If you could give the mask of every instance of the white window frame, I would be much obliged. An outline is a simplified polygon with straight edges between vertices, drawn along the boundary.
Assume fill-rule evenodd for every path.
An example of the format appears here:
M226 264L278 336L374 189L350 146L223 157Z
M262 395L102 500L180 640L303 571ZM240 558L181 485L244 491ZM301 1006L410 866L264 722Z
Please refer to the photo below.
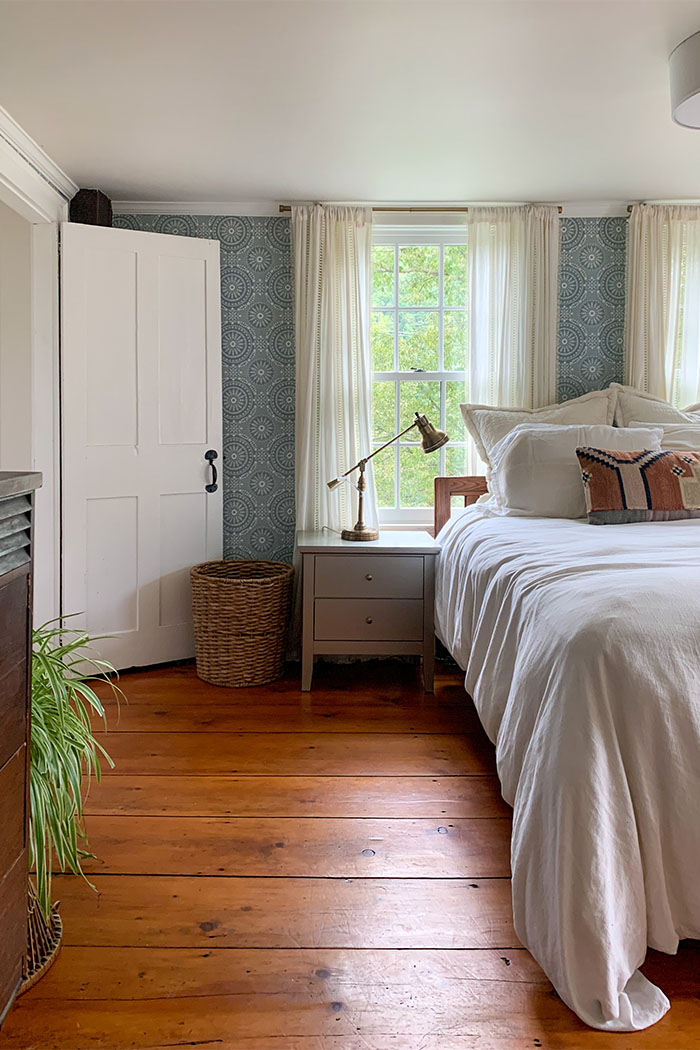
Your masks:
M439 312L439 366L443 359L443 320L444 316L442 252L446 245L467 244L467 229L465 225L404 225L375 225L373 231L373 245L398 247L417 244L434 245L440 247L440 278L438 306L400 308L412 312ZM433 507L403 508L399 507L399 466L395 470L395 506L390 508L378 508L379 524L420 529L433 523ZM408 382L425 382L436 381L441 383L441 420L445 414L445 381L466 381L466 371L456 372L436 371L406 372L398 370L372 373L372 384L379 381ZM394 364L398 365L398 259L398 249L395 254L394 299L392 306L372 308L372 310L393 310L395 315ZM395 399L395 433L402 429L399 422L400 398ZM440 457L440 475L445 473L445 447L432 454ZM415 440L403 439L397 443L400 447L420 446L416 431ZM379 447L383 441L375 440L372 448ZM450 443L467 447L467 441ZM431 419L435 426L441 426L440 420ZM394 453L395 463L399 463L398 453ZM382 454L392 454L389 449Z

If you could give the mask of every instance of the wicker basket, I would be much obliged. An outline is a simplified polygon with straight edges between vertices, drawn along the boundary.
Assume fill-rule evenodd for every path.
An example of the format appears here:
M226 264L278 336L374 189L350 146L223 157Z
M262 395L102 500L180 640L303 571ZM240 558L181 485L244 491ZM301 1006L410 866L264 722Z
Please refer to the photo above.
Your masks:
M262 685L279 677L283 670L294 569L291 565L270 561L229 560L204 563L191 568L192 593L197 673L202 680L218 686L235 687Z

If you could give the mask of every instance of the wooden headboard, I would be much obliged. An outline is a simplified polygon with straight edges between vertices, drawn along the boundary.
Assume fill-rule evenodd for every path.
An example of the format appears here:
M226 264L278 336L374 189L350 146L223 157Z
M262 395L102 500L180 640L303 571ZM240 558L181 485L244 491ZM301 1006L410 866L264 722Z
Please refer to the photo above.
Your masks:
M463 496L465 506L475 503L480 496L488 492L486 478L482 476L464 476L460 477L434 477L434 533L435 537L450 517L451 507L451 496L456 495Z

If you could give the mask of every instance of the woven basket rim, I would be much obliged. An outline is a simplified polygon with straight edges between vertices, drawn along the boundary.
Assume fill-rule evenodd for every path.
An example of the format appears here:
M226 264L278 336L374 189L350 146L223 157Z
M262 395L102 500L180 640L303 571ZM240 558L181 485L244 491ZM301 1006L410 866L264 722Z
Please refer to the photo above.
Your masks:
M291 564L277 561L254 559L220 559L197 564L191 568L190 572L192 576L224 582L228 581L233 582L263 582L271 580L279 580L293 575L294 570ZM237 566L242 571L243 567L260 569L260 575L236 575ZM230 575L220 575L214 570L219 570L223 566L230 570Z

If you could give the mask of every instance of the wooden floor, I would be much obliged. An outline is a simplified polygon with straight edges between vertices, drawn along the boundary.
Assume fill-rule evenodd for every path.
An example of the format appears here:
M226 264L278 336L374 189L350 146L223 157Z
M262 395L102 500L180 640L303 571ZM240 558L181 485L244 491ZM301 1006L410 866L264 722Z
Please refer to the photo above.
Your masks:
M438 673L436 696L423 698L416 669L404 664L361 664L319 668L311 695L301 695L294 675L267 687L244 691L221 690L201 684L190 667L125 676L122 683L130 701L103 740L117 765L90 794L88 828L97 859L89 865L98 896L72 876L55 879L65 926L65 943L54 969L15 1005L0 1036L0 1050L163 1050L185 1046L204 1050L519 1050L571 1048L689 1050L700 1045L700 953L688 948L672 959L651 953L644 971L670 994L673 1009L656 1027L638 1035L609 1035L585 1029L562 1003L513 932L508 874L510 811L500 799L492 752L455 673Z

